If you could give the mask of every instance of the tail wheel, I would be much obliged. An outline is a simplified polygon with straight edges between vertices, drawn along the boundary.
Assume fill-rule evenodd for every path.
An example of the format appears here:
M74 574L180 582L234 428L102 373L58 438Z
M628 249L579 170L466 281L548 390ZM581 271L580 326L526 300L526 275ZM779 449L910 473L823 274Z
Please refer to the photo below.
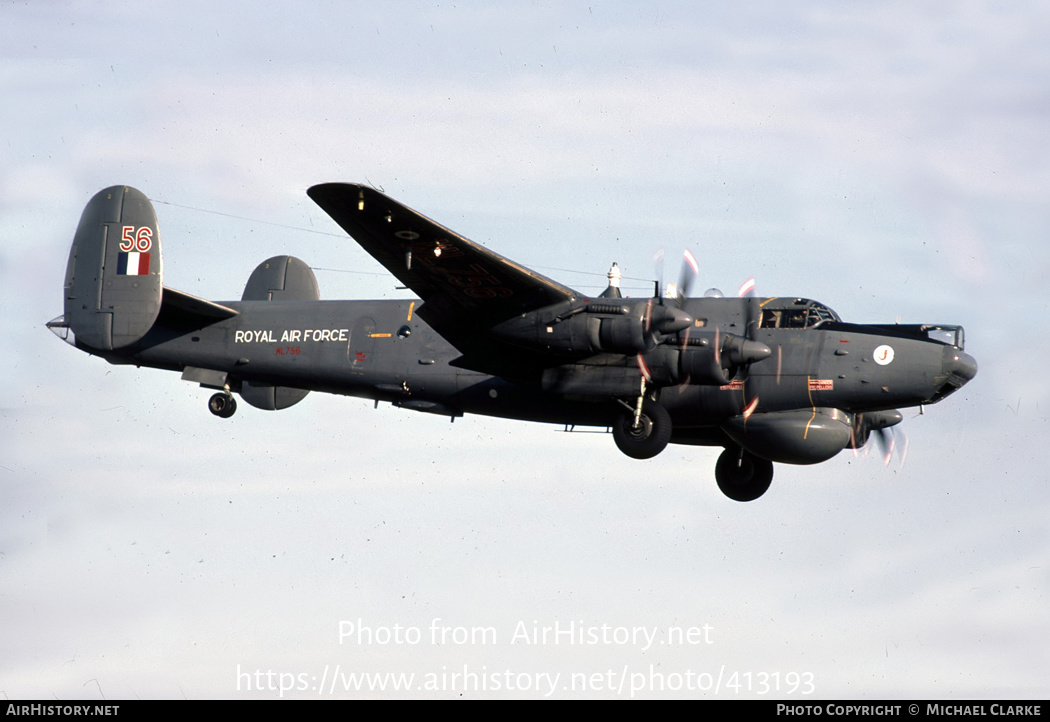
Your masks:
M229 418L233 416L236 411L237 405L235 400L232 395L228 395L224 393L216 393L209 399L208 406L210 412L215 415L221 418Z
M727 448L720 456L716 465L716 480L721 491L729 498L741 502L752 501L763 495L770 486L773 475L773 463L736 448Z
M643 406L636 426L633 414L624 414L618 417L612 428L614 440L618 448L627 456L637 459L646 459L654 457L664 450L671 438L672 424L669 414L663 406L655 402L647 401Z

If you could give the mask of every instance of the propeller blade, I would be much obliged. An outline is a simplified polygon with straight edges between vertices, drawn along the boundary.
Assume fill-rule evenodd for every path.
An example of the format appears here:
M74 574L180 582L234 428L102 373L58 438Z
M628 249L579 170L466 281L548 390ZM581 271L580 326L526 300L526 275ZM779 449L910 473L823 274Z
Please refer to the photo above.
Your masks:
M745 322L744 336L746 340L741 349L741 355L746 361L741 367L741 375L745 385L745 395L751 363L769 357L772 352L769 347L756 341L757 331L757 325L755 317L755 293L756 285L754 277L750 277L739 287L738 294L743 301ZM744 416L745 422L757 408L759 401L757 393L752 401L745 409Z
M875 430L875 436L885 465L889 465L892 455L894 447L894 436L886 429L880 428Z
M655 291L655 295L648 301L643 322L643 331L646 335L655 334L672 334L680 332L693 325L694 318L682 310L680 286L676 288L671 284L667 286L666 291L668 295L675 294L672 303L668 304L660 292L660 285L663 275L664 250L660 249L654 255L654 263L657 279ZM695 269L696 263L691 254L687 254L687 260L683 260L683 268L687 267L690 262ZM653 344L660 343L661 339L654 336ZM683 269L683 279L685 274Z
M884 465L888 466L891 462L895 455L902 467L906 459L908 446L908 441L906 435L901 431L895 428L881 428L876 431L876 437L883 456Z
M656 280L654 290L654 297L658 299L661 297L661 288L663 284L665 252L663 248L659 248L653 256L654 272Z
M652 376L650 371L641 353L639 353L636 357L638 367L642 375L646 382L651 382Z
M745 322L744 337L750 340L755 340L757 333L757 299L755 298L756 284L754 277L750 277L739 288L739 295L744 305L744 312Z
M698 264L692 253L687 248L683 255L682 266L680 272L678 284L676 288L677 294L676 299L678 307L681 307L688 296L691 288L699 273Z
M759 397L755 396L746 406L743 412L743 416L745 421L746 422L755 411L757 409L759 402Z
M857 451L865 445L867 441L867 434L865 430L865 425L864 414L856 414L850 429L850 441L849 445L856 457Z
M757 324L758 301L755 297L756 280L752 276L739 287L739 297L743 305L744 326L743 333L735 338L731 347L729 359L738 366L737 377L746 382L748 378L751 364L765 359L772 355L772 348L757 340L758 322Z

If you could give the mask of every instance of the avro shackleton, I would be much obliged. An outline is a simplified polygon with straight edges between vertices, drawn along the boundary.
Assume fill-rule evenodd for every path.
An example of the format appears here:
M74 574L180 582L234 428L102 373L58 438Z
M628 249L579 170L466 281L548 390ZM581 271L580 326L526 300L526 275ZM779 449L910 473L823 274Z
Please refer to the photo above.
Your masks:
M47 325L75 347L113 363L163 368L218 392L208 400L212 414L233 416L236 394L255 408L286 409L314 391L362 397L414 410L455 417L470 413L568 425L610 428L618 449L637 460L654 457L670 443L725 447L714 470L718 485L731 499L757 499L770 485L774 463L815 464L886 433L903 418L897 409L936 403L975 377L976 361L964 351L964 329L952 325L848 324L825 304L803 298L758 298L746 287L740 297L622 298L614 279L604 294L591 298L479 246L368 186L334 183L310 187L309 197L419 298L389 301L321 301L315 275L306 263L289 255L270 258L254 269L239 301L209 301L163 286L160 236L154 207L142 192L123 185L101 190L86 206L73 240L64 287L64 314Z

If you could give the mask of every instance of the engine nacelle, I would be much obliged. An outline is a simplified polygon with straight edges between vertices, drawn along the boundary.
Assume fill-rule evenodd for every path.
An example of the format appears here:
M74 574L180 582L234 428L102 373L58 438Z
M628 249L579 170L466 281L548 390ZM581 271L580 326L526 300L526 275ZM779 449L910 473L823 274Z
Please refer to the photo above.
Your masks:
M721 425L722 430L737 444L750 453L770 461L802 465L820 463L833 457L850 443L852 419L849 414L837 409L827 408L817 408L752 414L748 419L738 415Z
M641 316L630 316L603 318L588 317L581 319L587 322L589 340L593 350L628 355L636 354L646 350L647 344L644 321Z
M769 357L772 352L766 344L731 334L723 334L711 331L694 332L689 335L686 345L677 349L677 358L671 366L676 371L672 382L696 385L725 385L734 377L741 366L757 362Z
M688 345L679 351L678 368L679 382L700 385L727 385L734 374L728 362L728 357L722 354L722 340L713 332L691 333Z
M634 355L652 349L658 342L657 334L672 334L693 325L693 317L675 306L658 304L651 300L589 299L582 304L563 303L526 313L503 322L490 329L493 335L522 346L573 355L603 353Z
M721 353L710 345L696 345L683 348L676 345L664 344L657 347L642 356L650 384L660 387L684 384L699 385L724 385L732 375L721 364Z
M490 330L493 335L520 346L574 355L595 353L601 350L601 326L603 321L611 320L622 321L623 327L618 326L614 335L625 339L629 347L631 335L629 328L634 322L641 329L641 316L629 316L632 307L625 303L610 303L594 304L594 310L588 306L574 307L569 303L563 303L515 316L495 326ZM611 325L606 332L607 337L612 329ZM602 318L599 314L614 318Z

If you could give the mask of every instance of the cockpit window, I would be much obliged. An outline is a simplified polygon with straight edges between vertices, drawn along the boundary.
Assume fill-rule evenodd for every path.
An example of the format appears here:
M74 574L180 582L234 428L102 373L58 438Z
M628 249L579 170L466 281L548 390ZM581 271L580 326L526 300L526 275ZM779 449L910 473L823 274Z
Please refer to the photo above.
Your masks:
M781 328L794 328L799 329L807 327L807 312L801 309L784 311L781 320Z
M948 345L952 345L962 349L964 348L964 329L960 326L923 326L922 329L925 333L927 338L934 341Z
M814 328L827 321L840 321L839 317L828 307L816 302L802 299L796 299L788 304L771 304L762 310L761 328L775 328L798 329Z

